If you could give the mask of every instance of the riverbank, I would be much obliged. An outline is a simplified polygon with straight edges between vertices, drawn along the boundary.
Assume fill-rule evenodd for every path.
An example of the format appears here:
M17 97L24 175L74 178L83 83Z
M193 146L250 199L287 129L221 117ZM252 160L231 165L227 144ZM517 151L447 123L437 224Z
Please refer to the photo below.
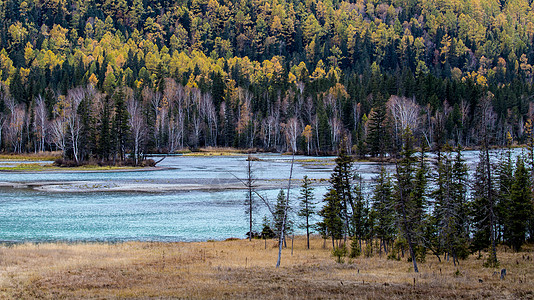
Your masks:
M62 156L60 151L55 151L51 152L42 152L20 153L4 153L0 154L0 161L53 161L60 158Z
M149 171L162 170L167 168L159 167L144 167L122 166L107 166L89 165L85 165L74 167L62 167L56 166L51 163L21 163L13 166L6 166L0 167L0 172L17 172L21 173L44 172L62 172L66 173L73 172L113 172L136 171Z
M160 298L226 299L249 298L272 299L412 299L464 298L475 299L526 299L534 297L534 275L533 252L512 253L499 252L501 267L497 269L483 268L482 261L472 256L456 267L450 262L439 263L435 257L427 256L427 262L420 264L420 274L413 274L411 264L405 260L395 261L379 257L348 259L342 264L336 263L329 249L323 249L323 240L317 237L312 238L312 250L305 249L305 237L296 237L292 254L290 240L283 252L281 268L275 269L278 248L276 241L249 240L238 240L192 243L157 243L135 242L112 244L67 244L63 243L0 245L0 298L6 299L109 298ZM503 281L493 272L500 272L501 268L507 268L507 275Z
M207 191L234 190L243 190L247 188L242 182L236 179L210 179L203 183L191 183L182 179L168 179L166 180L139 180L117 181L113 182L107 181L43 181L21 182L6 182L0 181L0 187L24 189L32 189L37 191L50 192L84 193L105 192L134 192L153 193L176 192ZM269 180L256 183L255 189L260 191L263 190L283 188L287 185L287 180ZM312 180L313 187L323 186L329 183L325 180ZM292 181L294 186L300 186L301 180L296 179ZM72 173L78 173L75 171L69 171ZM141 171L147 171L143 168Z

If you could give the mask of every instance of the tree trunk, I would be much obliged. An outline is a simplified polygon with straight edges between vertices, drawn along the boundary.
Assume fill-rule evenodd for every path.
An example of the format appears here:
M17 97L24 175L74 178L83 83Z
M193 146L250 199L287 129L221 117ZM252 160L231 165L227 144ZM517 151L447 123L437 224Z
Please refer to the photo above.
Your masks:
M284 236L286 225L287 213L289 202L290 193L291 187L291 183L293 170L294 160L294 153L293 153L290 170L290 174L288 182L288 188L286 200L286 204L284 207L284 212L280 237L279 244L278 260L277 261L276 268L279 268L281 262L282 244L283 239L284 241Z

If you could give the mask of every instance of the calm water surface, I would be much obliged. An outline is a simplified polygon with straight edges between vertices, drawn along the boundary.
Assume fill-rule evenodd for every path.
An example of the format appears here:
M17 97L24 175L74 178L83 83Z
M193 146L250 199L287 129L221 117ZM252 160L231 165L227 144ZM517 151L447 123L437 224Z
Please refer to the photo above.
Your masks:
M0 173L0 182L16 183L59 182L68 183L87 182L90 187L92 182L118 185L136 182L159 184L199 184L207 188L203 190L174 192L90 192L48 192L27 188L0 187L0 241L18 242L31 241L37 242L50 241L126 241L130 240L153 241L199 241L211 239L221 240L231 237L244 238L248 228L248 221L243 203L246 195L246 190L225 189L225 185L236 181L235 176L245 179L246 155L232 156L195 157L191 156L168 157L159 165L168 169L157 171L73 173ZM280 187L286 187L289 174L291 157L271 154L258 155L261 161L253 162L254 175L258 183L268 182L272 186L259 192L273 204ZM300 180L305 175L313 179L329 179L333 165L333 158L296 157L293 177ZM376 174L378 166L372 163L356 163L355 168L363 177L368 191L371 186L371 180ZM263 216L270 214L265 206L258 198L258 207L255 213L255 229L260 230ZM465 152L465 156L472 169L477 160L477 152ZM315 187L315 197L320 200L326 191L324 184ZM292 203L297 204L298 186L292 190Z
M29 241L125 241L130 240L153 241L192 241L236 237L243 238L248 230L248 225L243 202L246 194L245 190L224 189L226 182L236 182L235 176L245 178L246 156L190 157L167 157L160 165L169 169L157 171L74 173L0 173L0 181L15 183L58 182L71 183L79 181L116 184L137 182L159 184L203 184L207 188L201 191L169 192L78 192L47 192L26 188L0 188L0 241L18 242ZM282 180L289 176L291 157L276 155L258 155L263 161L253 162L254 174L258 183L265 182L284 187L288 184ZM305 174L314 179L329 178L332 166L329 158L323 158L320 162L304 163L310 158L296 157L297 161L294 170L294 178L301 179ZM260 229L263 216L269 213L264 204L257 198L258 206L255 216L256 229ZM270 188L259 192L274 203L279 189ZM318 186L315 192L317 199L324 194L325 187ZM298 189L294 189L295 203Z

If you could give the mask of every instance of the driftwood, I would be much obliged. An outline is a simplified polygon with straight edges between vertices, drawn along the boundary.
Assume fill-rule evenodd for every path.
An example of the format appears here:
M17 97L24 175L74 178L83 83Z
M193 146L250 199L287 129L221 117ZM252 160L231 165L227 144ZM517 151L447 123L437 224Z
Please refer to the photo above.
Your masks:
M165 156L163 157L159 160L154 163L154 167L155 166L166 158L168 156Z

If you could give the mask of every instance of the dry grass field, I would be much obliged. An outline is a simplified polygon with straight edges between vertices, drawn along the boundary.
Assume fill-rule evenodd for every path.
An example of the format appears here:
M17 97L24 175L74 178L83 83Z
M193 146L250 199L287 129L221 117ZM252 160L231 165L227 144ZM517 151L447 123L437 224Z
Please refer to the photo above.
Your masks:
M157 298L228 299L256 298L263 299L438 299L446 298L483 299L534 299L534 253L531 249L518 254L500 251L499 256L501 264L499 270L482 267L482 261L473 256L456 267L450 262L438 263L437 259L429 255L425 263L420 264L420 274L414 274L410 263L405 260L394 261L376 256L369 258L346 259L343 264L336 263L329 249L322 249L323 241L318 238L313 238L311 250L305 250L305 238L295 238L293 256L289 243L283 254L281 268L275 269L277 253L276 242L272 240L267 241L267 250L263 240L236 240L216 242L188 243L155 243L133 242L113 244L90 243L86 244L22 244L11 246L0 246L0 299L77 299L81 298L112 299L122 298L133 299ZM507 276L503 281L494 272L507 268Z

